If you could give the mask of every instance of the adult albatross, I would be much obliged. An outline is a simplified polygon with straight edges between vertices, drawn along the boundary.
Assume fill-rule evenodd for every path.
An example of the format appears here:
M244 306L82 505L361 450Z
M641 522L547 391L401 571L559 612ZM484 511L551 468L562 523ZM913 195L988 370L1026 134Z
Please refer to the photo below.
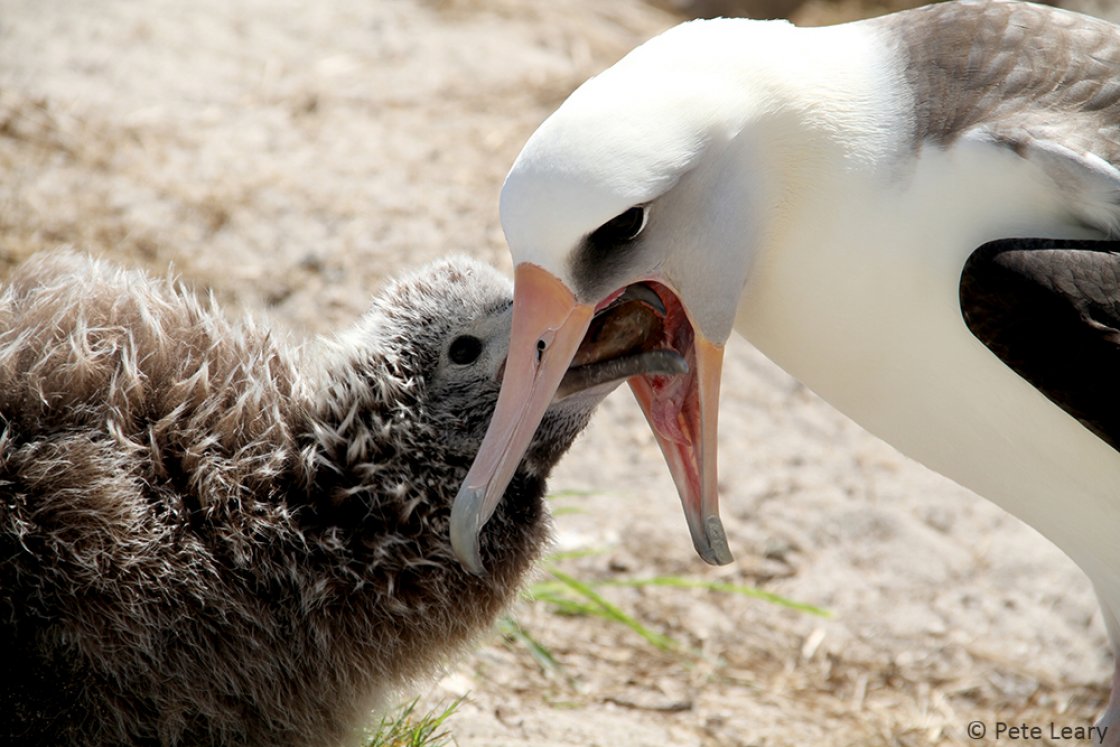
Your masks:
M480 572L477 538L589 324L621 297L640 298L665 319L661 345L681 352L691 364L688 377L636 376L630 381L674 474L698 553L710 563L732 560L718 516L716 488L716 414L723 347L733 328L851 418L914 458L999 504L1041 531L1072 557L1094 582L1114 646L1120 642L1120 415L1117 410L1120 266L1111 237L1120 223L1120 28L1100 20L1038 5L1000 0L945 3L830 28L797 28L787 23L727 19L686 23L650 41L578 89L532 136L510 171L501 196L502 221L515 263L515 308L509 359L496 414L453 508L453 542L465 565ZM1119 669L1104 725L1120 720Z

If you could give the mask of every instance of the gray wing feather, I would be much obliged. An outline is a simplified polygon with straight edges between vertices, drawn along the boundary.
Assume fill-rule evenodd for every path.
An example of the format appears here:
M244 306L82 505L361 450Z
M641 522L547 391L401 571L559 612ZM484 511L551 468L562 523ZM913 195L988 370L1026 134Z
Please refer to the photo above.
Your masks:
M1120 228L1120 82L1120 28L1102 20L1041 5L1003 0L967 0L937 4L875 20L904 62L906 79L914 94L913 138L918 148L931 144L945 148L962 138L980 139L1004 146L1037 163L1065 192L1076 196L1080 220L1109 234Z
M1066 146L1053 135L1037 134L1021 130L1017 135L1015 150L1023 157L1037 164L1057 185L1061 193L1070 197L1069 206L1079 221L1110 236L1120 233L1120 171L1115 166L1091 151L1078 151ZM974 135L989 138L988 128L983 128ZM970 133L966 138L975 136Z

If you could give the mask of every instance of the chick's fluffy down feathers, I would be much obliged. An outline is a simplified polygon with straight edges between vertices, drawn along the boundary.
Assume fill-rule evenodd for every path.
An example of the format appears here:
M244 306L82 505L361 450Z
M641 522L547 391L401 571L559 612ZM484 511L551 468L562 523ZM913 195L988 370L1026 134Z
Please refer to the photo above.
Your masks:
M543 477L589 419L591 403L550 413L529 456L483 538L488 575L482 579L462 572L446 539L450 504L492 414L508 335L511 285L491 269L464 258L439 262L390 286L355 328L338 338L297 349L254 322L234 322L181 286L70 253L34 258L19 269L0 295L0 650L1 740L7 744L326 745L344 742L388 690L432 667L488 627L511 597L547 538ZM480 340L481 352L465 365L448 359L448 344L465 335Z

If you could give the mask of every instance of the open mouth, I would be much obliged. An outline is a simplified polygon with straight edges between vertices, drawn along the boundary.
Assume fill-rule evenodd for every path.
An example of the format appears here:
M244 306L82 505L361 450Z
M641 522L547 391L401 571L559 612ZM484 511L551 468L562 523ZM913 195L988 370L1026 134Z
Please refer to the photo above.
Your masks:
M601 378L605 381L626 377L657 438L681 496L694 544L703 560L717 565L733 561L718 513L715 455L716 427L715 414L722 349L706 341L698 341L694 327L676 293L661 283L646 281L626 287L605 299L596 311L563 382Z
M653 282L641 282L626 287L608 298L596 313L557 394L558 399L593 386L639 376L652 395L649 416L653 426L661 437L682 445L692 444L694 434L683 426L680 415L693 404L689 400L696 389L694 380L695 357L693 328L676 294L664 285Z
M682 349L687 350L691 341L691 327L686 323L688 341L676 340L680 335L670 332L674 305L684 313L672 292L663 289L670 301L668 305L650 284L640 283L628 287L616 294L596 313L557 392L556 399L560 400L579 392L638 376L646 377L659 392L690 371L688 361Z

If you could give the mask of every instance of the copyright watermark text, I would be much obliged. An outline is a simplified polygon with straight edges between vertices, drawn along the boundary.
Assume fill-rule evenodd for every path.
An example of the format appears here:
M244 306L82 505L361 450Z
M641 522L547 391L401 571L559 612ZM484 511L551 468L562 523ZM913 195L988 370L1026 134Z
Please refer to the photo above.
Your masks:
M968 737L974 740L986 738L996 741L1014 741L1032 742L1046 738L1053 742L1087 742L1091 744L1102 744L1110 727L1090 726L1071 726L1052 723L1044 724L1009 723L1001 721L987 722L976 720L968 724L966 730Z

